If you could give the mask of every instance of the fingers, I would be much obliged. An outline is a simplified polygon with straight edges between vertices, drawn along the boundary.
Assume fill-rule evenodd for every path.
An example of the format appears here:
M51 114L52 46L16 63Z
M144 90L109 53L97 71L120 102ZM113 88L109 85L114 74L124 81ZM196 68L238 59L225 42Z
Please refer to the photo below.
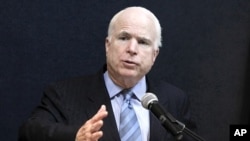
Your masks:
M103 120L102 119L95 121L96 122L91 121L85 124L89 126L89 131L91 132L95 132L99 130L100 130L100 129L103 125Z
M103 120L106 116L107 118L108 112L106 110L106 106L104 105L102 105L98 111L92 118L85 122L85 123L78 131L76 137L76 141L96 141L103 136L103 132L101 131L100 130L104 123L103 124Z
M98 113L104 111L106 111L106 106L105 105L101 105L100 109L99 109Z
M100 139L103 135L103 132L101 131L97 131L99 132L96 132L92 134L88 133L90 134L86 134L83 136L78 136L76 137L76 141L96 141Z
M106 106L105 105L101 105L100 109L98 111L90 120L90 122L95 122L102 119L106 117L108 113L106 110Z

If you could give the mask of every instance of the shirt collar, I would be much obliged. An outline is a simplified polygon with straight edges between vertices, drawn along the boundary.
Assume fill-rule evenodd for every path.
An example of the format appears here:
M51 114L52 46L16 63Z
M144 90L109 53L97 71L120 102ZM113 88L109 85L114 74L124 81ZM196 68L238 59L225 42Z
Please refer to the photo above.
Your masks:
M123 88L118 86L113 82L109 76L107 70L104 74L104 79L106 87L108 91L109 95L111 99L117 95L122 89L123 91ZM141 99L146 92L146 80L145 75L132 89L133 93L134 93L138 100L142 100Z

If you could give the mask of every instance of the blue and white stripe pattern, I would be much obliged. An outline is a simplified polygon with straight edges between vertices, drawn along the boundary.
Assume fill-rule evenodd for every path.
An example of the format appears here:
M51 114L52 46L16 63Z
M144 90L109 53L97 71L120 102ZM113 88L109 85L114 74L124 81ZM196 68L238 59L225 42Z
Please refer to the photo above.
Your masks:
M119 132L121 140L122 141L141 141L142 139L141 135L141 131L139 125L136 115L135 111L134 111L133 107L130 102L132 96L134 95L132 91L128 90L124 91L122 91L122 95L124 96L124 101L122 105L120 117L120 127Z

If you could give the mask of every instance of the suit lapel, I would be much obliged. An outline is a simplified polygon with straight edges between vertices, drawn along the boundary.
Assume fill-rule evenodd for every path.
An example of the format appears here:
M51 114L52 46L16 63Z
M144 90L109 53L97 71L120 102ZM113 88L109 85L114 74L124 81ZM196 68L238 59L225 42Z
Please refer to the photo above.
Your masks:
M150 141L161 141L170 140L168 139L167 139L169 135L162 125L161 124L159 120L153 115L154 114L150 112ZM160 83L156 83L154 80L155 83L152 83L152 79L151 79L148 77L146 77L147 83L147 92L151 92L155 94L159 94L163 92L159 91L158 90L158 84Z
M164 134L161 133L165 132L163 130L163 128L156 117L151 113L150 114L150 141L159 141L163 140L164 136L163 138Z
M170 133L166 131L166 130L161 124L159 120L150 112L150 141L172 141L173 139ZM147 78L147 88L148 86L147 92L151 92L155 94L157 94L157 96L161 96L162 97L161 100L163 100L163 103L169 103L165 100L167 100L166 93L166 92L161 90L159 87L160 82L156 80L155 79L153 84L152 81L153 80L148 77ZM167 105L162 105L165 107L167 107Z
M103 131L104 135L101 139L103 141L109 141L113 140L118 141L120 140L119 135L117 128L113 111L110 100L109 95L105 86L102 70L97 75L95 75L93 80L94 81L90 82L90 88L88 94L90 108L89 106L87 113L88 114L90 118L91 117L96 113L102 104L106 105L106 106L108 113L108 118L107 116L104 120L104 124L101 130Z

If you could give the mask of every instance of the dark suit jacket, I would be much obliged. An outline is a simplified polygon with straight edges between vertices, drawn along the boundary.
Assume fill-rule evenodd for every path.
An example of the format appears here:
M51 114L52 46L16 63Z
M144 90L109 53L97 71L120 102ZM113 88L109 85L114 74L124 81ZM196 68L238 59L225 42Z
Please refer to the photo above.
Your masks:
M75 137L78 130L84 123L96 113L102 104L106 105L108 113L108 117L104 119L104 126L101 128L105 135L99 140L104 141L119 141L119 134L117 129L113 112L109 96L104 81L103 74L103 70L97 73L98 74L75 78L55 83L49 86L45 91L40 104L33 112L27 121L21 126L19 134L19 141L75 141ZM147 78L148 92L151 92L157 95L160 103L177 119L187 125L190 123L190 115L188 107L188 100L186 95L179 89L167 83L161 82L154 82ZM163 128L158 120L154 115L150 114L150 141L167 141L172 140L172 135Z

